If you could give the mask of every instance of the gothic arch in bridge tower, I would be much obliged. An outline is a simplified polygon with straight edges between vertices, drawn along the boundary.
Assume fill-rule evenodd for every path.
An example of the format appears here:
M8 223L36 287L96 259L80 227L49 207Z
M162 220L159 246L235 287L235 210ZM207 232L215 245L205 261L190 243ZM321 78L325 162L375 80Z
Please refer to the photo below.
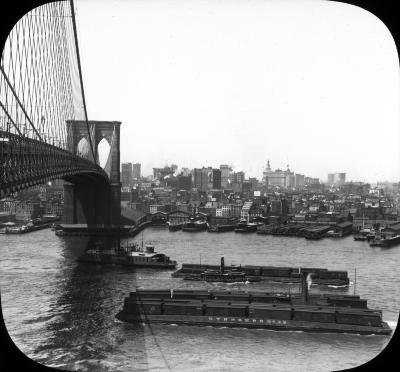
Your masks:
M111 150L111 139L106 137L103 137L99 142L96 148L97 158L97 163L104 169L106 169L110 158Z

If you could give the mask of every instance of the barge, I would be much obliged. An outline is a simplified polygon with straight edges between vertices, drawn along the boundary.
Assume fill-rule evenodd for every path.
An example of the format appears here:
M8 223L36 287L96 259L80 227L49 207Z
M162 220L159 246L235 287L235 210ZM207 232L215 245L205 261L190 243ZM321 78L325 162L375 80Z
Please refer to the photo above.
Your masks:
M77 224L57 224L54 231L57 236L108 236L112 235L121 236L128 236L132 235L130 230L133 230L132 226L126 225L99 225Z
M350 282L347 271L329 270L325 268L300 268L285 267L240 265L236 270L243 273L243 279L239 281L247 281L251 282L258 281L270 281L284 283L300 283L303 273L311 273L313 285L328 285L341 287L348 286ZM221 265L195 264L182 264L181 268L172 274L173 277L181 277L187 280L205 280L207 271L211 273L220 273L224 270L222 267L223 263L221 261ZM209 278L213 277L210 274Z
M207 229L208 232L219 232L234 231L234 230L236 227L236 225L216 225L214 226L209 226Z
M133 323L149 323L180 324L204 326L255 328L288 331L326 332L389 335L392 331L388 324L382 320L382 311L366 308L366 300L361 299L357 296L343 296L335 298L317 296L316 298L308 295L307 291L296 298L287 294L278 294L236 291L213 292L201 290L143 290L132 291L124 301L123 309L116 315L117 320Z

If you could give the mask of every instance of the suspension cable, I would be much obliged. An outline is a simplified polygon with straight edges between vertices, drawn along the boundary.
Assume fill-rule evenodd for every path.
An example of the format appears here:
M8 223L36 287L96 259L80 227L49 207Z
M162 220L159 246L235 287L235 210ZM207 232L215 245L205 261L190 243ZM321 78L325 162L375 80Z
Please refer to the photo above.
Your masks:
M79 76L80 80L80 84L82 95L83 105L86 124L88 132L89 139L91 151L92 152L93 160L96 164L96 159L91 136L91 132L89 126L87 111L86 107L86 103L83 85L82 71L81 68L80 57L78 43L77 34L76 21L73 0L70 0L71 13L72 17L73 28L75 41L76 50L78 66Z

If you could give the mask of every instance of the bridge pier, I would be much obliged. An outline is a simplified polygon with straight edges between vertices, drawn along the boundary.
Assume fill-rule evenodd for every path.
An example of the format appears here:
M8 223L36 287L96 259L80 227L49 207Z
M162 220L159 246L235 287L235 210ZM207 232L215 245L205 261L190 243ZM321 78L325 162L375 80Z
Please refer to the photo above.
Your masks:
M85 177L80 177L79 181L75 180L75 183L67 182L64 183L64 208L63 223L68 224L109 225L118 225L120 222L120 188L114 187L102 182L91 179L82 179Z
M120 224L121 216L121 188L122 184L120 183L113 183L111 186L111 197L110 206L111 206L110 210L111 224Z
M72 224L76 223L75 206L75 185L68 182L64 182L64 198L63 223L68 224Z

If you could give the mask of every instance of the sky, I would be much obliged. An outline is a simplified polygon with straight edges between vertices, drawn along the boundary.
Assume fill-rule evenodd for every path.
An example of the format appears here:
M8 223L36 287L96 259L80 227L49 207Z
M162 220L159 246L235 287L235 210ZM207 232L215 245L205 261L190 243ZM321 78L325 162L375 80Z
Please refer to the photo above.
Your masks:
M266 0L75 0L83 77L89 120L121 120L121 162L142 163L142 175L152 174L152 168L173 163L188 168L231 164L236 171L244 171L247 176L260 178L268 159L273 169L290 167L291 171L326 180L328 173L345 172L347 180L371 182L384 181L400 182L400 97L399 60L393 38L384 23L366 10L343 3L318 0L304 1Z

